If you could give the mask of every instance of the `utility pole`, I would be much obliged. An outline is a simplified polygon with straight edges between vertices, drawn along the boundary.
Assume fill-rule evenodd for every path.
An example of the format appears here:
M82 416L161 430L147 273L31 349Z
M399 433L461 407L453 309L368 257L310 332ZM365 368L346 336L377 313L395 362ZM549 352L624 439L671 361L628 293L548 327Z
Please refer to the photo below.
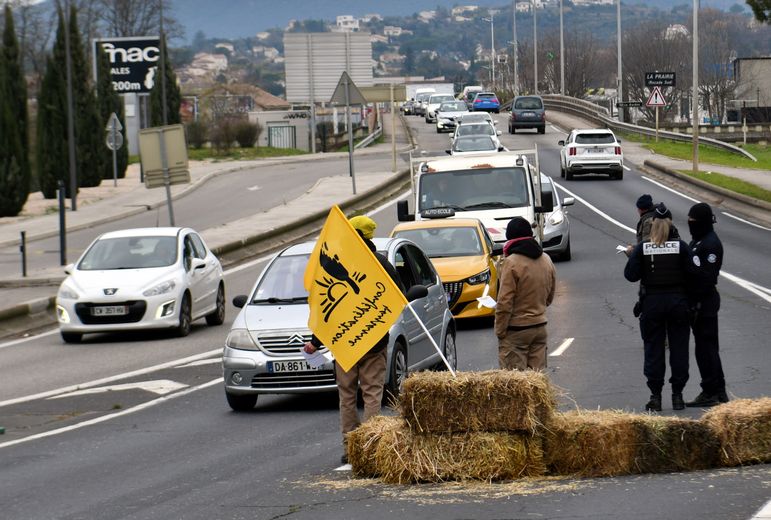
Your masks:
M163 6L164 0L159 0L160 6L160 29L161 47L160 66L161 86L162 108L162 119L164 127L168 124L167 111L166 86L165 63L166 45L165 40L163 20Z
M64 25L65 52L66 79L67 123L70 192L71 198L71 211L77 211L77 199L78 183L77 178L76 155L74 117L74 109L72 83L72 67L71 50L69 28L70 30L70 1L66 0L65 4Z
M517 38L516 15L516 0L512 0L512 15L513 37L513 41L511 42L513 46L513 60L514 64L513 85L513 89L514 95L518 95L519 92L518 87L518 45Z
M563 0L560 0L559 4L560 16L560 95L565 96L565 89L564 66L565 66L564 59L564 51L563 10Z
M491 35L491 52L492 74L492 83L493 91L495 91L495 62L496 60L494 44L494 16L495 12L490 10Z
M623 87L622 64L621 30L621 0L617 0L616 4L617 6L617 85L617 102L623 102ZM620 122L624 122L624 113L622 107L618 107L618 117Z
M538 95L538 70L537 47L537 6L536 4L537 0L532 0L533 14L533 23L534 46L534 94Z
M698 20L699 0L693 0L693 25L692 52L693 56L692 81L692 101L693 137L692 141L693 151L693 162L692 167L694 175L699 171L698 164L698 148L699 132L698 109L699 104L698 93L698 73L699 61L698 48L699 44L698 25Z

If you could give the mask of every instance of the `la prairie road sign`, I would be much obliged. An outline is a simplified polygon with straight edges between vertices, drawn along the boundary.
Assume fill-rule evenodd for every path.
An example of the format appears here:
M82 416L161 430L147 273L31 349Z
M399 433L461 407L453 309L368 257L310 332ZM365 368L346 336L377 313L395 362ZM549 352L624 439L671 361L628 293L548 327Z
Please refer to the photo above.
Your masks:
M676 78L676 72L645 72L645 87L671 87L675 86Z

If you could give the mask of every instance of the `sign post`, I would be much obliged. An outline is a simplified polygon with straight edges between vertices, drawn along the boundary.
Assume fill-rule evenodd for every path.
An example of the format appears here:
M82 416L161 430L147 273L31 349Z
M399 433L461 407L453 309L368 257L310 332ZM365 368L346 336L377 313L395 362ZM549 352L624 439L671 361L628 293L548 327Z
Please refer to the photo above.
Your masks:
M659 138L659 107L665 106L666 102L662 94L660 86L655 86L651 94L646 103L646 106L651 107L655 107L655 120L656 128L655 141L658 142Z
M175 226L170 186L174 184L185 184L190 182L190 173L188 167L187 147L185 140L183 125L179 124L157 127L147 128L140 131L139 139L141 163L144 173L146 188L165 187L170 220L170 225Z
M353 82L347 72L343 71L329 103L345 104L346 108L346 118L348 127L349 147L349 173L352 179L353 194L356 194L356 188L353 157L354 148L353 143L353 134L351 112L351 104L365 105L367 101L364 96L358 88Z
M396 152L395 129L395 115L396 109L394 99L394 86L392 83L390 86L390 98L391 120L392 129L391 130L392 157L392 172L396 173Z
M111 115L106 127L107 134L106 143L107 147L112 151L114 186L117 186L117 150L120 149L123 143L123 136L121 132L123 128L116 114L113 112Z

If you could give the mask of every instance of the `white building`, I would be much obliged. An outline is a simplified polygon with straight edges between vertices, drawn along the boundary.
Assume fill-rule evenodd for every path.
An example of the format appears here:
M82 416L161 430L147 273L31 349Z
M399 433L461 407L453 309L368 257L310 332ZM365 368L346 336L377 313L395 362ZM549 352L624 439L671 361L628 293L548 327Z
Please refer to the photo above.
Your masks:
M336 32L358 32L360 27L359 26L360 21L356 18L351 15L341 15L336 17L336 27L335 25Z
M667 27L664 36L665 40L670 40L674 39L678 37L688 37L690 33L688 29L683 25L679 24L675 24Z
M479 7L475 5L467 5L463 6L457 6L452 8L451 13L454 16L459 16L463 15L467 13L472 13L478 11Z
M436 16L436 11L434 10L431 10L427 11L422 11L418 13L418 20L424 23L428 23L433 20Z
M220 42L215 45L215 48L219 48L224 49L231 53L232 54L235 50L233 45L230 43L224 42Z
M395 26L384 26L384 30L383 31L385 36L393 37L397 37L403 34L403 30L401 27Z

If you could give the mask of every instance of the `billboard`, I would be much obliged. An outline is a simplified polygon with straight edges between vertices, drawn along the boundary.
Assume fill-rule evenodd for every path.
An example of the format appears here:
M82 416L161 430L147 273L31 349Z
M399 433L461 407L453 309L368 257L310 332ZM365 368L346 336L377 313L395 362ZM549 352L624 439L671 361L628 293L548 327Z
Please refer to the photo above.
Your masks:
M347 72L357 87L373 86L372 49L369 33L355 32L357 33L285 33L284 38L285 68L286 78L286 99L291 103L328 102L332 96L343 72Z
M96 68L97 44L103 48L109 59L112 82L114 90L120 94L134 93L143 94L149 93L155 83L160 59L160 40L158 36L147 37L106 38L93 40L94 75L96 79Z

